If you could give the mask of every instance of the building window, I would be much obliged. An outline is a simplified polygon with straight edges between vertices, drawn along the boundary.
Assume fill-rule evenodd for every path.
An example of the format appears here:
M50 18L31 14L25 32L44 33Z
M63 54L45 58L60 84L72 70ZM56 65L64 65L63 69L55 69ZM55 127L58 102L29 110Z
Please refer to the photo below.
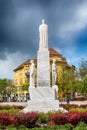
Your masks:
M23 83L23 81L21 77L20 79L20 85L24 84Z
M23 72L24 71L20 71L20 76L22 76Z

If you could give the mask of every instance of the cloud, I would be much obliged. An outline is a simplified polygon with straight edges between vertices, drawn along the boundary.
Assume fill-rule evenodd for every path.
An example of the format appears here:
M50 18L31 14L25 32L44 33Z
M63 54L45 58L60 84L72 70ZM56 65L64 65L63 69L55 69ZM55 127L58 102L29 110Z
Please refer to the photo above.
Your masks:
M20 52L18 52L10 54L7 52L5 52L6 59L4 60L0 60L0 66L1 64L0 69L0 78L7 78L11 79L9 78L13 79L14 76L13 71L13 70L27 59L30 57L27 55L25 55Z
M74 35L79 31L83 29L87 26L87 1L83 1L79 3L78 2L78 6L77 4L73 9L66 9L72 13L67 13L69 14L68 19L65 19L61 25L63 26L60 26L58 33L60 37L65 38L66 38L67 35L69 38L70 34L71 36ZM72 6L73 8L73 5Z
M60 51L65 57L69 59L69 57L74 57L73 60L77 57L78 60L79 53L77 56L77 52L79 49L79 44L78 40L77 40L80 35L80 34L83 29L84 31L87 26L87 1L85 0L54 0L56 1L50 0L0 0L0 59L1 67L0 71L3 78L6 74L8 78L9 76L13 74L11 73L16 66L17 68L17 65L21 64L23 60L29 57L36 57L39 44L39 34L38 30L39 26L41 23L41 19L44 18L46 19L46 23L48 24L49 28L49 45L53 45L54 48L60 50ZM17 58L15 57L19 57L19 61ZM8 65L7 69L3 69L7 67Z

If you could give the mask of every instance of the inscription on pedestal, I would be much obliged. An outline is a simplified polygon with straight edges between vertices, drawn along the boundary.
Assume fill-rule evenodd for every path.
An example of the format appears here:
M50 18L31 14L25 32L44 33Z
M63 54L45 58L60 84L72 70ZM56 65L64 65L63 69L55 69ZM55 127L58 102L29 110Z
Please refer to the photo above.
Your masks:
M42 80L38 80L38 86L41 87L49 86L50 82L48 81Z

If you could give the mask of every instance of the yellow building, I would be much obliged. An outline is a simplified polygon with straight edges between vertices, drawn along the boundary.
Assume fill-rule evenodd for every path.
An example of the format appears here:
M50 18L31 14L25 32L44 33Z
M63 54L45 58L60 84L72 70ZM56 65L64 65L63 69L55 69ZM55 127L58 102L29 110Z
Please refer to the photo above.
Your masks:
M27 95L25 94L29 92L27 91L23 91L20 89L22 85L29 83L29 76L28 72L30 65L30 63L31 59L29 59L23 63L15 69L14 70L14 83L16 88L17 86L17 92L16 92L18 95L20 99L20 95L22 94ZM56 65L58 73L57 82L57 83L60 82L62 75L64 71L73 71L75 70L75 66L73 65L69 65L66 60L66 58L62 56L59 52L52 48L49 48L50 56L50 69L52 64L53 59L56 59ZM36 67L37 67L37 59L33 59ZM51 73L51 70L50 71Z

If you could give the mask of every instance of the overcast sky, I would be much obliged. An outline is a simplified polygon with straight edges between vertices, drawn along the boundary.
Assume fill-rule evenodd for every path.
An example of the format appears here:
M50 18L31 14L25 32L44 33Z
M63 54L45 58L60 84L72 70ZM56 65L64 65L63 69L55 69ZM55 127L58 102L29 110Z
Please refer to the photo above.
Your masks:
M0 78L8 78L13 79L13 70L19 65L23 62L30 58L35 57L36 57L39 44L39 33L38 29L42 19L45 18L48 25L49 31L49 45L59 51L67 60L70 64L76 65L77 68L79 63L79 62L82 57L87 59L87 0L0 0Z

